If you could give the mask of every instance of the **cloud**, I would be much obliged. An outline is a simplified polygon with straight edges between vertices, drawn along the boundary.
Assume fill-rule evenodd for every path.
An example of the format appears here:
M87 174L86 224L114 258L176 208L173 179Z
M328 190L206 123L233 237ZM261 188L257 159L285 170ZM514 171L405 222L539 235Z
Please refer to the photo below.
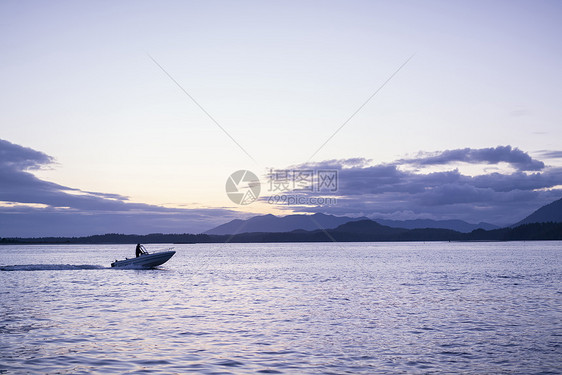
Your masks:
M124 195L86 191L57 184L39 179L28 171L47 167L54 163L54 159L44 153L0 139L0 202L16 203L0 206L0 237L17 236L66 236L94 234L112 232L144 234L154 232L199 233L222 223L227 219L239 216L236 212L226 209L178 209L140 203L131 203Z
M293 206L288 208L301 212L321 212L342 215L368 216L374 218L403 218L407 214L410 218L459 219L474 223L484 221L501 225L508 225L520 220L541 206L562 197L562 167L546 167L541 161L530 158L528 154L518 149L508 146L485 149L469 149L451 150L435 153L430 157L422 153L418 159L407 159L408 164L421 165L453 164L454 161L461 162L497 164L507 162L517 167L514 173L495 171L474 176L462 174L458 169L428 173L400 169L404 159L386 164L369 164L365 158L358 163L357 159L347 160L334 160L300 165L296 168L333 169L338 171L339 186L334 195L337 199L337 205L320 207L306 206ZM541 171L533 172L529 171L539 167Z
M10 168L15 170L38 169L43 166L54 162L53 158L41 152L14 144L5 140L0 139L0 168Z
M562 151L542 150L537 153L542 157L550 159L558 159L562 158Z
M445 219L459 219L474 223L484 221L500 225L508 225L519 221L536 209L562 197L562 167L547 166L520 150L509 146L501 146L493 148L448 150L430 154L420 153L418 158L403 159L384 164L364 158L336 159L293 166L289 169L338 170L337 204L318 207L310 205L280 205L276 207L297 212L322 212L337 215L366 216L373 218L402 219L422 218ZM50 167L55 160L44 153L0 139L0 202L10 202L0 206L0 237L23 236L72 236L114 232L144 234L154 232L198 233L243 215L238 212L221 208L184 209L129 202L128 197L118 194L86 191L42 180L29 171ZM497 165L498 169L477 175L465 175L455 168L455 162L482 163ZM402 163L416 166L431 165L451 165L451 170L430 173L402 168ZM501 172L500 164L505 162L515 167L515 172ZM314 196L317 192L292 192L302 196ZM548 151L548 155L562 155L560 151ZM268 196L261 196L261 201L267 201Z
M500 146L493 148L472 149L468 148L442 151L433 153L420 153L417 158L397 160L398 163L409 164L420 166L441 165L456 162L462 162L474 164L482 163L487 164L497 164L501 162L507 163L519 171L537 171L541 170L546 166L543 162L532 158L529 154L518 149L507 146Z
M4 140L0 140L0 178L0 201L44 204L54 207L70 207L76 209L105 211L124 210L127 198L121 195L81 191L81 190L64 186L39 179L27 170L34 170L49 166L54 162L53 158L41 152L17 145Z

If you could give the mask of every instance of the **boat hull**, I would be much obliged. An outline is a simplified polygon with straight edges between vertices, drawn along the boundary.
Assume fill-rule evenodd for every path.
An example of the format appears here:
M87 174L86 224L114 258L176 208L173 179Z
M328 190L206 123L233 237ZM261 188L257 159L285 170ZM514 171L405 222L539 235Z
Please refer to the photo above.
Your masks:
M134 258L117 261L111 263L111 267L124 268L139 268L143 269L156 267L168 261L176 252L174 251L163 251L165 252L160 252L148 254L143 254L138 257Z

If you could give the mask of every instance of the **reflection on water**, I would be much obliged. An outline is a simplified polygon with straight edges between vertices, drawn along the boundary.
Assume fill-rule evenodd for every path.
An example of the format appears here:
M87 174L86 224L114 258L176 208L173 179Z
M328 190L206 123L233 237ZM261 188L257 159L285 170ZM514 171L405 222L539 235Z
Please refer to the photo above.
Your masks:
M111 261L133 255L132 246L0 246L0 269L13 272L0 272L0 354L0 372L79 373L117 373L143 371L154 373L372 373L389 372L424 373L428 372L515 373L561 372L562 338L561 242L518 243L227 244L178 245L176 256L158 270L116 270L109 267Z

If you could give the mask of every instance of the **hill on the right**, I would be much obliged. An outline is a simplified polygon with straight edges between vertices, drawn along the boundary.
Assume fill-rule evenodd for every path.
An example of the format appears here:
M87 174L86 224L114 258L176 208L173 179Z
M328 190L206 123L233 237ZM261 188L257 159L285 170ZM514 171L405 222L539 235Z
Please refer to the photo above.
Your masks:
M519 222L513 225L513 227L525 224L537 223L548 222L562 222L562 198L557 200L538 209L528 216Z

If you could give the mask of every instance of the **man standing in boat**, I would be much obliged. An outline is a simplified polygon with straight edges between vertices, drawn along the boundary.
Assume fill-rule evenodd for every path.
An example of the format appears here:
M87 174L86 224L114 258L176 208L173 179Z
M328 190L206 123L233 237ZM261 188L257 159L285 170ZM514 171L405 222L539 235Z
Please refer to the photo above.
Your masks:
M142 246L139 242L136 247L136 257L138 257L143 254L147 254L147 252L143 245Z

